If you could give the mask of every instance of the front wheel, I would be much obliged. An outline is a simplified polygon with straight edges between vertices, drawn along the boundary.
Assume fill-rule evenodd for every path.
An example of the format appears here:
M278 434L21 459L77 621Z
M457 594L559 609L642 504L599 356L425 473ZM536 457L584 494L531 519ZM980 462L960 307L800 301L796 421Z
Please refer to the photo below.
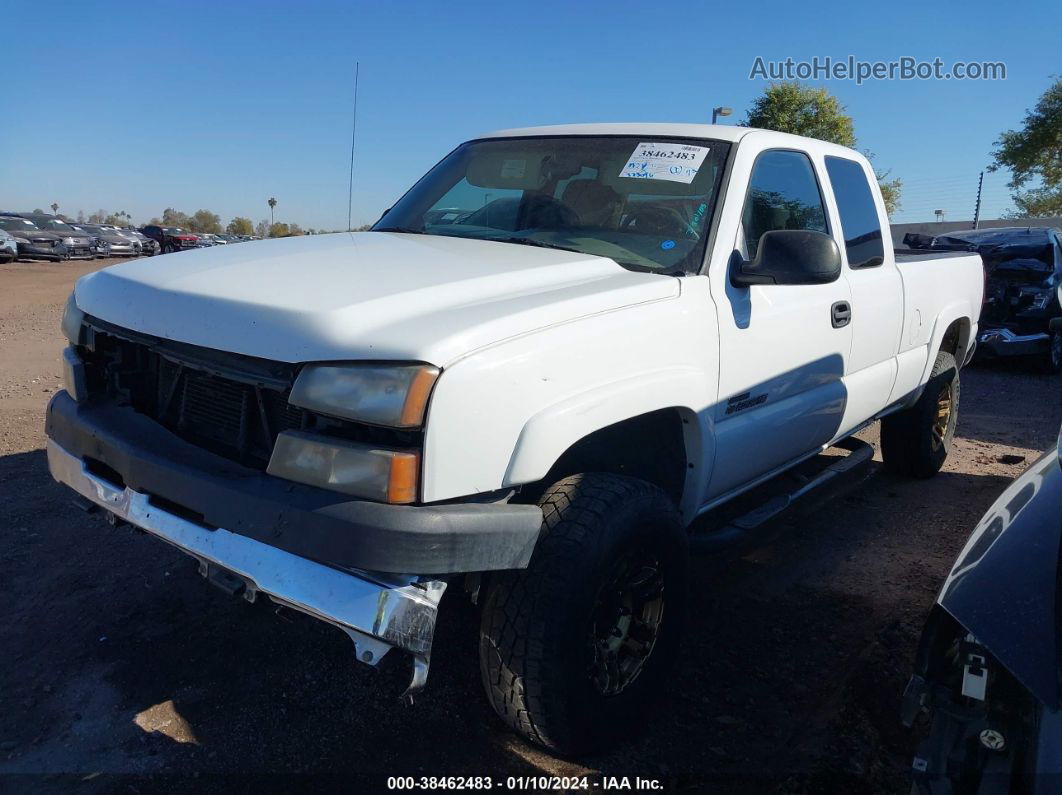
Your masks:
M592 473L568 477L548 489L539 502L543 510L542 534L527 569L492 576L483 609L479 649L481 674L489 701L499 716L523 737L556 753L577 754L597 748L638 729L647 710L662 697L667 673L675 661L684 618L688 572L688 541L676 508L664 491L643 481L617 475Z
M932 371L920 398L911 408L885 417L881 424L881 450L885 468L891 472L917 478L927 478L936 474L945 462L953 439L958 417L960 390L959 372L954 355L941 350L937 355Z

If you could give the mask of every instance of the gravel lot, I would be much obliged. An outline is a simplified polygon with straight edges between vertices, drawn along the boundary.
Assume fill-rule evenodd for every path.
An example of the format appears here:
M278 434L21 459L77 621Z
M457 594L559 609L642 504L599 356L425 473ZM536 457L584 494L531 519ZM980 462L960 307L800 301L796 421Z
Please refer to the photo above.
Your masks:
M745 555L695 561L699 591L686 654L674 686L640 739L604 755L572 762L556 760L522 743L497 723L480 690L475 650L476 611L456 593L445 598L428 688L411 707L396 702L408 672L396 654L379 671L357 664L343 633L298 615L230 599L198 578L192 561L162 544L79 511L47 474L42 420L46 401L60 386L60 313L75 277L109 263L17 263L0 267L0 604L0 787L6 790L151 791L183 783L200 789L289 788L307 773L377 792L391 775L536 775L646 776L663 779L675 790L734 792L903 792L913 739L897 722L898 706L923 618L970 528L1008 482L1053 442L1062 418L1062 381L1012 367L965 370L958 438L944 472L931 481L909 482L884 474L876 460L866 478L774 521L771 538Z

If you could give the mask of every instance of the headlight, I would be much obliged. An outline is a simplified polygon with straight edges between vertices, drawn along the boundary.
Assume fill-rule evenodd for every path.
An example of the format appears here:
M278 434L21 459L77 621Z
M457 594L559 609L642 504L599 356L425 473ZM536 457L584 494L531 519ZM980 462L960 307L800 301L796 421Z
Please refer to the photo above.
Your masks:
M1038 309L1045 309L1051 302L1054 296L1055 291L1054 288L1047 288L1036 292L1033 297L1032 306Z
M1023 297L1030 299L1029 308L1041 310L1046 308L1051 302L1054 296L1055 288L1022 287L1020 292Z
M69 297L63 312L61 323L61 328L64 335L71 344L77 346L80 342L80 336L85 314L77 307L73 291Z
M289 398L291 404L324 414L379 425L397 428L416 428L423 424L430 392L439 374L438 368L427 365L309 365L302 370L297 378Z
M268 474L282 478L377 501L398 504L413 503L417 499L419 464L419 454L415 451L394 450L297 431L285 431L278 435L267 469Z

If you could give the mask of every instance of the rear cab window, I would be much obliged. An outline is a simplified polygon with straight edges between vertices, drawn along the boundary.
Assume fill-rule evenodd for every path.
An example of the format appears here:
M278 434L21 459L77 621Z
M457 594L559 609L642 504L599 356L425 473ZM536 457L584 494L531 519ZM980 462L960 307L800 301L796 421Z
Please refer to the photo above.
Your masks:
M880 266L884 261L884 247L880 220L866 174L861 164L856 161L834 156L825 156L826 169L839 211L847 259L850 268L863 268Z

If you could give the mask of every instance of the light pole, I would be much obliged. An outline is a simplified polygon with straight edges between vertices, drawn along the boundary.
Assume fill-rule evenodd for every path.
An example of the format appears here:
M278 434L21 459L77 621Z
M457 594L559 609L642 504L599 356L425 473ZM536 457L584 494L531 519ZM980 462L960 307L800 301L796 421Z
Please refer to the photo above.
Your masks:
M274 208L278 201L272 197L268 199L268 204L270 208L271 215L270 228L270 237L272 234L272 228L274 223L273 214Z
M732 108L721 106L713 108L712 114L712 125L716 124L718 117L725 117L732 114Z

